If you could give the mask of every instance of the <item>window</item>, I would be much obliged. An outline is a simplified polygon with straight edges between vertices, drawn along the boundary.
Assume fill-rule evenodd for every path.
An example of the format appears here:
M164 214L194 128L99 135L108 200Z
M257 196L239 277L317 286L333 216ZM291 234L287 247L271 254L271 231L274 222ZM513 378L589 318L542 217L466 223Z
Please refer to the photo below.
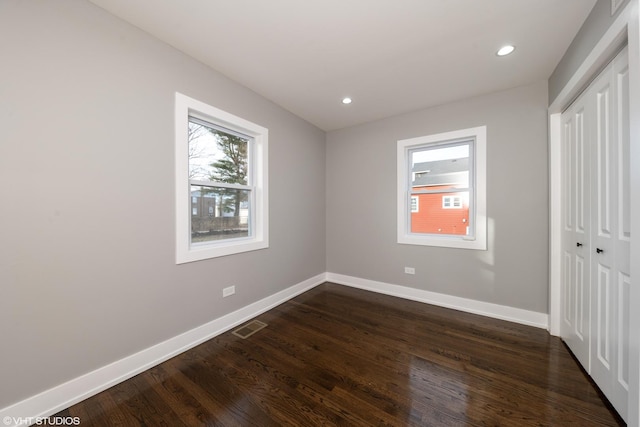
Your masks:
M457 196L443 196L442 199L442 205L443 209L461 209L463 208L462 199L461 197Z
M183 263L260 249L268 248L268 217L267 164L268 130L248 121L183 95L176 92L175 122L176 200L176 263Z
M487 250L486 191L486 126L397 141L397 172L398 198L397 203L398 243L420 245Z
M413 213L415 212L419 212L419 198L416 196L412 196L411 199L411 212Z

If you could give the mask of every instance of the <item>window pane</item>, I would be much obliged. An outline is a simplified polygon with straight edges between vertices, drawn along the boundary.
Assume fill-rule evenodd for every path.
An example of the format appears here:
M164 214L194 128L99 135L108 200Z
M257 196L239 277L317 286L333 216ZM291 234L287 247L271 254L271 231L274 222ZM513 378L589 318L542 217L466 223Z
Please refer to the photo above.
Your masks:
M411 212L411 233L422 233L456 235L469 235L469 192L457 192L453 193L412 194L411 198L418 198L419 211Z
M250 191L215 187L191 186L191 198L196 201L192 204L191 227L191 243L195 244L205 242L246 237L250 236L249 223L249 209Z
M412 187L415 190L437 190L451 188L470 188L469 175L469 143L440 146L430 148L423 148L410 151L411 175Z
M190 118L188 130L189 158L189 179L207 181L236 184L248 185L248 151L249 139L234 134L228 133L216 128L204 125L199 119Z

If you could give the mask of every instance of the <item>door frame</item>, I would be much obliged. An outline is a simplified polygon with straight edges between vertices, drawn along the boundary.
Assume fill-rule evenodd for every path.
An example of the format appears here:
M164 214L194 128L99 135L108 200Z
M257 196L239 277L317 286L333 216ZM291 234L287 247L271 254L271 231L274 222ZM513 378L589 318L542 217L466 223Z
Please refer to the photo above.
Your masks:
M630 169L631 215L631 231L634 238L631 243L631 275L636 286L631 286L630 307L640 307L640 289L637 285L640 274L640 239L634 236L640 236L640 19L639 0L632 0L618 16L575 73L551 104L548 110L549 138L548 136L550 197L549 290L549 332L556 336L560 334L561 308L561 251L562 247L561 210L562 205L561 192L562 173L561 158L561 113L570 104L623 45L627 42L629 49L630 112L631 165ZM630 329L632 333L629 339L630 352L629 359L629 411L628 416L629 426L640 427L640 310L630 309Z

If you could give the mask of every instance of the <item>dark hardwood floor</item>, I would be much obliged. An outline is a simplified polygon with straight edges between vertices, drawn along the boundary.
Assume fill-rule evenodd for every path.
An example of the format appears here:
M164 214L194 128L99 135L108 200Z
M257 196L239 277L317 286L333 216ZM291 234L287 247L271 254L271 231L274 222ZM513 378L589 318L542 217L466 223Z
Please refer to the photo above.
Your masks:
M227 332L164 363L55 415L80 417L82 426L306 426L329 425L358 426L560 426L621 425L621 421L608 408L561 341L543 330L327 283L301 295L258 317L269 325L245 340Z

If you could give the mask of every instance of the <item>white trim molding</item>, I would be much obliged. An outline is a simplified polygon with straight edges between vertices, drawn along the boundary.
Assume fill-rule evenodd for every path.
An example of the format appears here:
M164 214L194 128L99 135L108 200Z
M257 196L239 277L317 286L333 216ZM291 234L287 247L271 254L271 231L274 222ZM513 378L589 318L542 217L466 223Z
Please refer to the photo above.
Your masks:
M5 408L0 409L0 417L6 426L17 426L20 420L43 418L51 416L64 409L128 379L233 328L308 290L326 282L326 274L322 273L318 275L226 315L148 348L64 383Z
M548 329L548 314L501 305L485 302L403 286L338 274L328 272L326 281L334 283L406 299L453 309L470 313L540 328Z
M549 204L550 208L549 213L550 238L549 245L549 275L550 279L549 296L549 334L556 336L560 336L561 288L561 275L562 271L561 264L562 248L561 241L562 225L562 217L561 170L561 113L549 115L549 143L548 147L549 157Z

